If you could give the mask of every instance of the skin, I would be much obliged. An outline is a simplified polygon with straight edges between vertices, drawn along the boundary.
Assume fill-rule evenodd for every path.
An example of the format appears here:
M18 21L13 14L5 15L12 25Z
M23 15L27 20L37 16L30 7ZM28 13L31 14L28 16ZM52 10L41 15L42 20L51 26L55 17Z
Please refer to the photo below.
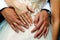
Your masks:
M25 26L23 24L19 19L15 12L12 8L6 8L1 12L4 17L13 29L14 31L18 33L19 31L19 30L23 32L24 32L24 29L19 25L21 25Z
M52 18L51 18L51 22L53 27L53 31L52 31L52 40L57 40L57 37L58 37L58 31L59 31L59 0L55 0L53 1L53 0L51 0ZM37 26L32 31L33 32L37 30L36 34L35 34L35 39L36 37L40 38L43 34L44 31L41 32L41 29L40 29L40 31L39 30L37 30L39 27ZM43 18L39 19L39 22ZM38 16L35 19L38 19ZM35 23L35 25L39 23ZM48 32L46 32L46 35ZM45 14L47 13L44 12ZM46 16L44 16L46 18ZM41 28L41 25L40 28ZM42 28L43 29L43 27ZM38 14L39 15L39 14ZM41 15L41 14L40 14ZM42 21L41 22L42 22ZM44 22L45 22L45 21ZM40 33L41 32L41 33ZM40 33L40 34L39 33ZM39 35L38 35L39 34Z
M31 24L32 23L32 18L31 18L31 15L29 14L29 12L33 12L32 8L29 7L29 6L26 6L26 5L20 4L19 2L15 2L17 4L19 3L20 5L18 5L18 7L15 7L17 5L11 6L15 8L6 8L1 12L3 16L3 15L14 31L18 33L20 29L20 31L24 32L25 30L21 27L22 26L28 29L29 28L29 24ZM18 7L22 8L23 7L23 9L20 9L18 10ZM9 2L9 0L6 1L10 4L11 2ZM26 9L25 11L24 9ZM21 12L20 10L22 10ZM29 24L27 24L28 22ZM21 16L23 16L21 17ZM22 18L22 17L24 17ZM22 5L22 6L21 5ZM17 8L17 9L16 8Z
M35 28L32 30L32 32L38 31L36 32L36 34L35 34L35 39L37 37L40 38L44 34L45 37L47 34L48 33L48 25L49 25L49 22L48 22L48 17L46 17L47 16L47 12L45 13L45 11L42 12L37 14L36 18L35 18L35 21L34 20ZM52 25L53 25L53 32L52 32L53 40L57 40L57 35L58 35L58 28L59 28L59 7L58 7L59 5L58 5L59 3L58 3L59 1L58 0L54 0L55 1L51 0L51 9L52 9ZM17 8L14 7L15 9ZM36 21L37 18L37 21ZM45 25L45 24L47 24ZM39 27L41 27L39 28ZM43 18L43 19L42 19ZM24 19L25 20L25 19ZM39 20L38 19L39 19ZM24 22L23 23L24 23ZM41 25L42 24L42 25ZM43 31L42 30L43 30ZM41 32L42 31L42 32Z
M49 16L47 11L43 10L41 12L37 13L37 15L35 17L34 22L35 26L32 30L32 32L36 32L34 36L36 38L40 38L43 34L45 38L46 37L48 33L49 20L48 16Z
M22 22L19 17L16 13L14 9L12 8L8 8L10 7L6 8L1 12L4 17L10 25L13 30L18 33L19 31L19 30L23 32L25 31L21 26L25 27L26 29L30 28ZM30 15L26 13L26 14L28 17L29 19ZM23 13L25 13L24 10ZM31 19L31 21L32 21L32 20Z
M16 13L19 17L19 18L22 22L23 24L27 25L27 27L32 24L32 19L30 13L33 12L33 9L30 7L24 4L19 2L20 1L14 0L6 0L4 1L8 4L6 5L13 7L15 9ZM16 7L16 5L17 5L17 6Z
M35 17L34 24L35 24L35 28L34 29L32 29L32 32L38 31L36 33L34 37L36 38L37 36L39 39L43 34L45 38L47 35L48 34L48 25L49 25L49 19L48 19L48 14L47 11L44 10L38 13L37 13L36 17ZM30 15L28 11L33 12L32 8L28 6L27 6L18 2L18 1L12 0L12 1L6 0L6 2L10 6L14 7L14 8L17 14L22 22L23 24L26 24L27 23L28 26L28 23L30 23L31 24L32 23L32 20ZM30 20L30 22L27 22L25 18L27 18L27 20ZM25 17L23 17L23 19L21 19L22 17L20 17L26 15ZM29 17L30 19L27 18L27 17ZM26 14L28 13L28 16ZM20 10L22 10L21 12ZM15 6L18 5L18 6ZM22 8L22 9L19 8ZM13 2L15 2L13 3ZM15 3L15 4L14 3ZM23 7L23 8L22 7ZM18 9L19 9L19 10ZM27 17L26 17L27 16ZM24 20L23 19L24 19ZM39 20L38 20L39 19ZM22 20L23 20L23 21Z
M53 25L52 37L53 39L51 40L57 40L59 29L59 0L53 0L55 1L51 0L51 4L52 14L52 27Z

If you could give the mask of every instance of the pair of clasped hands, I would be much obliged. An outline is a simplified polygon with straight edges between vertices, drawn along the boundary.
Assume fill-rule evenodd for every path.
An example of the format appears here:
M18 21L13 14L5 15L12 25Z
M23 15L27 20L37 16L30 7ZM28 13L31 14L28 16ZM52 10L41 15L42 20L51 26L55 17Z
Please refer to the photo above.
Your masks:
M18 33L20 29L20 31L25 32L25 30L22 28L25 27L26 29L29 29L29 25L31 25L33 21L35 26L32 30L31 32L33 33L36 32L34 36L35 38L40 38L43 34L45 38L47 35L48 34L49 18L48 18L48 13L45 10L43 10L42 11L36 14L35 18L34 18L34 21L32 20L32 18L30 13L34 12L34 10L30 7L15 0L15 1L13 0L13 1L10 0L10 1L9 0L5 0L5 1L8 4L8 6L11 6L11 7L8 7L4 9L4 10L2 11L2 14L7 21L10 24L11 27L14 31ZM14 1L14 2L13 2Z

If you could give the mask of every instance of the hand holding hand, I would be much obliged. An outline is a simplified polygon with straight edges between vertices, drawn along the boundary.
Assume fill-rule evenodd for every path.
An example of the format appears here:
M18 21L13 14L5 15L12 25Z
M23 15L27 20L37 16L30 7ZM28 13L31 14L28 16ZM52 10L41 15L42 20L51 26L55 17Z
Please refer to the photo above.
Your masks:
M32 22L32 19L30 13L31 12L33 12L33 9L30 7L26 5L15 0L12 1L14 2L6 0L6 3L10 6L12 6L15 10L17 14L22 22L24 24L28 26L30 24L31 26Z
M13 8L8 8L10 7L6 8L3 10L1 11L3 12L1 12L4 17L13 29L15 31L16 31L18 34L19 30L23 32L25 31L21 26L27 27L19 20L19 18L16 14Z

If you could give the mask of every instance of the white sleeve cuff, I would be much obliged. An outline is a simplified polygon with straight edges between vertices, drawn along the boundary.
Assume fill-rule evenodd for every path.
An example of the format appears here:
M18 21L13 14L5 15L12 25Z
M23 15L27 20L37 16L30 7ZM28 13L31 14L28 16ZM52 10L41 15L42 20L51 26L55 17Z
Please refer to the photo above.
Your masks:
M8 7L4 0L0 0L0 10L6 7Z
M51 11L49 3L48 4L48 1L42 9L46 9L50 11Z

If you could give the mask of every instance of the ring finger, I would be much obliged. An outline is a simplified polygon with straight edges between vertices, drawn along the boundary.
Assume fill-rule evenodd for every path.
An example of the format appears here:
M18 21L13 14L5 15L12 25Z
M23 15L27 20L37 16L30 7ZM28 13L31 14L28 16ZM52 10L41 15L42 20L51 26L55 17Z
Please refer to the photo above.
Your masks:
M14 22L13 21L14 26L18 28L20 31L24 32L25 31L21 26Z
M24 15L28 23L31 25L32 21L31 20L27 14L30 14L28 13L24 14Z

